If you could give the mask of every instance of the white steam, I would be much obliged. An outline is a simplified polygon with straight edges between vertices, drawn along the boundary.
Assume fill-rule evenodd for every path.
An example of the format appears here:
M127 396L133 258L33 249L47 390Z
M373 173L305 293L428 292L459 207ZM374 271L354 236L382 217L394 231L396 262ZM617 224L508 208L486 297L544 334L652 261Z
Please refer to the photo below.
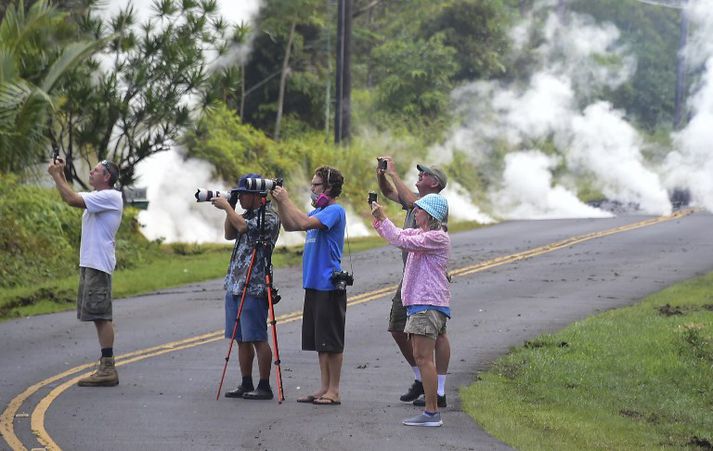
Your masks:
M492 211L500 218L600 217L608 214L588 206L578 200L574 190L578 179L587 180L589 186L603 193L607 198L627 204L634 204L645 213L664 214L671 210L667 193L657 173L648 166L641 153L642 140L634 128L626 122L624 112L616 111L606 102L588 100L596 89L606 86L616 88L635 72L636 62L618 42L619 32L612 24L596 24L590 17L570 13L564 23L551 11L542 32L543 44L533 52L540 57L535 71L525 85L514 83L503 85L492 82L475 82L454 91L453 96L458 113L464 120L447 141L434 151L448 159L456 152L465 152L474 164L485 168L493 188L489 194ZM513 29L511 35L516 48L523 48L536 27L532 16ZM559 174L561 184L553 182L553 174L562 170L563 162L567 175ZM534 9L552 8L552 2L538 2ZM496 155L504 149L508 154L500 164ZM554 159L545 156L554 152L560 157Z
M687 125L678 133L674 135L675 150L668 155L664 164L667 186L674 188L688 188L694 203L713 212L713 0L698 0L690 2L687 12L691 22L692 35L686 50L687 60L694 65L702 65L703 69L699 80L694 86L693 94L689 97L688 105L691 116Z

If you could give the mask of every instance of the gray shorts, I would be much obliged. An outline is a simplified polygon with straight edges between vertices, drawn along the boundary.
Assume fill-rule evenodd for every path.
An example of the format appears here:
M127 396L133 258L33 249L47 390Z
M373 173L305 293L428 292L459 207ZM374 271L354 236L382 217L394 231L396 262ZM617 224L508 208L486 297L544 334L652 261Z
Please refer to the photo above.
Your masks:
M436 310L425 310L408 317L404 331L409 334L425 336L436 340L438 337L446 332L446 328L447 316L441 312Z
M407 319L407 313L406 309L403 305L401 297L401 282L400 282L392 299L392 303L389 317L388 332L404 332Z
M112 279L110 274L91 268L80 267L80 276L77 303L77 318L82 321L108 320L112 321L112 300L111 296L112 288Z

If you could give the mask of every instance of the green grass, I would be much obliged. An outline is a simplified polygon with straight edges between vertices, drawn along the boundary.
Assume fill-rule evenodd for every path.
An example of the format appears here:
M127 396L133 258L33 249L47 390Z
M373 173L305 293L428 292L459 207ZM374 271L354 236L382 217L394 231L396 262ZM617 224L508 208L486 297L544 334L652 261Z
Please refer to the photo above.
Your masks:
M113 276L113 295L115 299L192 283L224 277L232 248L228 245L174 243L162 246L161 251L149 261L128 269L118 269ZM68 268L66 277L52 280L30 287L20 287L9 289L0 289L0 321L18 317L50 313L74 309L78 282L78 270L74 261ZM301 264L302 246L293 246L288 248L277 248L273 254L273 265L278 268ZM378 236L350 239L351 253L386 245L385 241Z
M703 277L673 286L647 298L635 306L614 310L573 324L559 333L540 336L496 361L491 370L478 376L475 383L461 391L464 409L489 433L517 449L529 450L619 449L713 449L713 273Z

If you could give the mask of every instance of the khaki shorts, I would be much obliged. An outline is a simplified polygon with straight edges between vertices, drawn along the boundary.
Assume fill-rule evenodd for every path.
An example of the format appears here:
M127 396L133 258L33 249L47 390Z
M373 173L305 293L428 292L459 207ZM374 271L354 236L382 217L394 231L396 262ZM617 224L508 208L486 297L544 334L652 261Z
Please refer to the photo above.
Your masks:
M447 316L441 312L436 310L425 310L408 317L404 331L409 334L425 336L436 340L438 336L446 332L446 328Z
M110 274L91 268L80 267L80 277L77 304L77 318L82 321L107 320L112 321L112 300L111 296L112 286L112 280Z

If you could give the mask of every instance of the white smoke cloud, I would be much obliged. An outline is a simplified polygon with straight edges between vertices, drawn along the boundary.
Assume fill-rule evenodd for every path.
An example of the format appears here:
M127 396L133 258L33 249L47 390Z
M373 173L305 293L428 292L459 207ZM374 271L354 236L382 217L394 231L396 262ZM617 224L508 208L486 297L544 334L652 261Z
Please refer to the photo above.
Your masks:
M695 0L690 2L686 12L691 22L691 35L686 51L687 59L694 67L703 66L700 78L694 85L694 91L687 101L691 117L687 125L678 133L674 135L675 150L668 155L664 164L667 186L674 188L688 188L694 203L713 212L713 41L713 0Z
M586 205L577 199L576 195L561 185L553 184L551 170L558 165L558 157L548 156L537 150L532 150L525 152L514 152L506 155L506 168L503 174L502 186L500 190L491 193L498 201L495 205L495 211L499 216L509 219L554 219L572 217L612 217L610 213Z
M574 193L560 184L551 183L554 169L563 169L556 163L565 162L572 181L578 176L586 176L591 185L610 199L637 205L645 213L666 214L671 208L667 193L657 173L648 167L641 153L642 140L634 128L626 122L624 112L616 111L606 102L587 102L594 90L605 86L616 88L635 72L636 62L618 42L619 32L613 24L596 24L590 17L571 13L562 22L554 12L549 12L542 33L543 42L534 52L539 58L533 74L526 85L479 81L455 90L453 95L457 116L466 118L445 143L434 148L431 154L450 159L455 151L465 152L477 166L486 166L492 184L499 187L489 193L493 211L502 218L524 218L600 216L607 214L581 203ZM511 32L516 48L524 48L536 25L533 14ZM535 150L543 143L557 148L518 154L514 157L506 156L503 168L498 161L504 143L508 152ZM535 11L545 8L552 10L553 2L545 1L535 4ZM554 150L562 157L560 161L545 158ZM526 171L527 163L532 165L532 171ZM554 201L563 203L556 208Z

